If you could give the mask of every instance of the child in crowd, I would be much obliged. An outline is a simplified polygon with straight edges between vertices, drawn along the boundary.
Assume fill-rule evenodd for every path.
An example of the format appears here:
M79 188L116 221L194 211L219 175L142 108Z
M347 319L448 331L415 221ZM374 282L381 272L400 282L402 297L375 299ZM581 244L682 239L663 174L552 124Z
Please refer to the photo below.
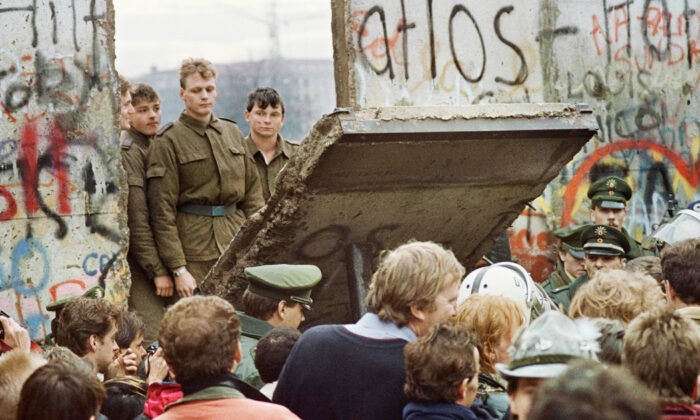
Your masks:
M409 400L403 411L403 420L436 419L489 419L492 417L482 410L478 411L479 415L470 409L476 397L479 369L479 355L475 340L467 329L453 323L440 323L433 328L432 332L405 346L404 351L406 366L406 379L404 390Z

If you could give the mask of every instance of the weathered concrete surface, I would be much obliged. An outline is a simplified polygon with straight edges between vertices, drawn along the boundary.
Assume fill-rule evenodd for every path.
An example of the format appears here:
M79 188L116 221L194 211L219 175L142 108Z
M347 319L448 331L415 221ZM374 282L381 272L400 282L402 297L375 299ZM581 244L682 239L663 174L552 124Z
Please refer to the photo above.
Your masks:
M513 222L526 203L538 196L548 183L595 132L595 121L590 113L578 113L574 107L561 105L498 104L469 107L407 107L368 109L355 112L340 112L321 119L278 179L276 191L264 209L247 221L201 287L204 293L215 293L237 304L247 284L241 272L247 266L274 263L309 263L319 265L324 278L312 295L316 303L306 326L321 322L347 322L359 316L365 287L374 269L374 262L380 250L394 247L410 239L435 241L449 246L466 266L472 266L490 246L497 235Z
M611 166L629 181L634 191L624 227L638 240L651 233L666 211L668 195L672 192L683 209L700 198L700 0L675 1L567 0L510 1L498 0L475 2L460 0L333 0L336 80L339 106L351 107L453 105L490 102L541 102L588 103L592 108L602 132L582 149L534 203L536 210L524 213L511 230L513 252L538 280L546 277L553 261L551 230L570 223L588 222L590 206L586 197L590 173L602 164Z
M124 301L128 288L123 257L126 232L125 214L121 194L122 170L118 140L119 98L114 69L114 12L111 0L89 0L59 1L0 1L0 106L0 292L0 308L26 326L35 340L50 332L49 314L45 310L45 304L68 295L78 294L99 282L107 286L107 297L114 301Z

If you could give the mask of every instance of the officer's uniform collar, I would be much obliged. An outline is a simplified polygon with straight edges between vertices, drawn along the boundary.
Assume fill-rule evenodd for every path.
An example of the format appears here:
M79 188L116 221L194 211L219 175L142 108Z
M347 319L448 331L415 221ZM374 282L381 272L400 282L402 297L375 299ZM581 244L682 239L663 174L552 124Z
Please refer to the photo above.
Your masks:
M222 133L222 129L221 122L213 113L211 116L211 121L207 124L195 119L185 113L187 111L183 111L180 116L179 121L194 131L201 136L205 135L207 128L211 127L215 130L220 134Z

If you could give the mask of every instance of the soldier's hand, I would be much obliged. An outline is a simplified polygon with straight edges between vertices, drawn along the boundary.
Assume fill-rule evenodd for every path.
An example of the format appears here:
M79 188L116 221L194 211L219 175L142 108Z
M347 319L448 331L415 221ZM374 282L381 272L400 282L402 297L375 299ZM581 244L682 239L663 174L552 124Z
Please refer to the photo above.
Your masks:
M4 337L3 341L10 347L14 349L20 349L24 352L30 353L31 347L31 343L28 331L11 318L3 316L0 316L0 322L4 330Z
M196 281L192 275L187 271L175 278L175 285L177 292L180 297L188 297L193 295L194 290L196 287Z
M172 278L168 275L158 275L160 276L155 276L153 280L156 288L156 296L168 297L172 296L174 291L174 286Z

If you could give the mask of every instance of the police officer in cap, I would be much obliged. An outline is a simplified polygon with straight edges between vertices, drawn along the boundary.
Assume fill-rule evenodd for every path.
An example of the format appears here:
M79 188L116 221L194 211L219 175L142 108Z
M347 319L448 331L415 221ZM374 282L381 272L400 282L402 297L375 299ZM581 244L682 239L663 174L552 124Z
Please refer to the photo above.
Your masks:
M568 296L568 291L569 285L586 272L584 260L585 255L581 242L581 232L586 229L587 225L582 225L578 226L571 226L559 229L553 233L560 240L557 251L559 259L554 272L542 283L542 287L552 299L558 304L560 303L559 295Z
M592 183L587 194L590 199L592 204L591 219L594 224L600 224L610 226L621 231L627 239L629 243L629 253L625 256L629 259L637 258L642 255L642 251L641 247L626 231L622 226L627 213L626 208L626 204L632 196L632 191L628 183L621 178L613 176L608 176L600 179Z
M622 269L627 260L625 257L630 252L630 248L628 238L619 230L606 225L590 225L582 232L581 239L585 254L585 262L587 274L581 276L569 286L568 301L565 308L568 313L569 304L579 287L586 283L598 271L605 270Z
M282 326L297 328L304 319L304 310L310 310L313 302L310 296L313 287L321 281L322 275L320 269L313 265L267 265L245 268L244 273L250 284L242 296L245 313L238 313L241 323L242 332L240 341L242 353L242 359L236 369L235 373L238 377L252 386L259 389L264 385L254 364L254 354L255 348L260 338L275 327Z

